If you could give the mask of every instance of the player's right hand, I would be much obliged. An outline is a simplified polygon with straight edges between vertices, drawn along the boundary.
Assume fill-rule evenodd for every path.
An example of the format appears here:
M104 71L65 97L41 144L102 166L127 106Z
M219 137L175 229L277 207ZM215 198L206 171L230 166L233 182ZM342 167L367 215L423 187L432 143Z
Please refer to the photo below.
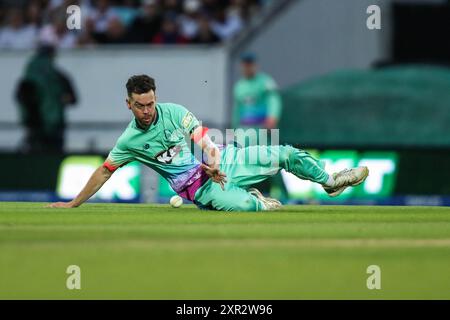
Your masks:
M45 208L73 208L74 206L69 202L54 202L56 203L52 203L45 206Z
M224 186L227 181L226 178L226 174L222 172L217 168L214 168L206 165L202 163L201 166L202 168L205 172L214 182L219 183L223 191L225 189Z

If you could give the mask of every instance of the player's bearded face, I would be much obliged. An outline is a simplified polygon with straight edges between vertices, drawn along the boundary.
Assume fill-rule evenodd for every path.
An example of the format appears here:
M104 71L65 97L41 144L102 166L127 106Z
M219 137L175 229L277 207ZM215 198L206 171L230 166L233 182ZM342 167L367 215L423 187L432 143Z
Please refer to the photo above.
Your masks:
M154 121L156 114L156 97L154 91L150 90L149 92L140 94L132 93L132 96L127 99L127 104L129 109L131 110L141 126L146 127L150 126L150 124Z

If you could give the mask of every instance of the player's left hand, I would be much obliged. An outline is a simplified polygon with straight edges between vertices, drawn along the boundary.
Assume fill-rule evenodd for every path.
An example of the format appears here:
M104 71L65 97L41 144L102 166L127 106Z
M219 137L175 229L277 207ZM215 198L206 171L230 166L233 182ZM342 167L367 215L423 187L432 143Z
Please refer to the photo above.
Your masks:
M73 205L69 202L54 202L56 203L51 203L45 206L45 208L73 208Z
M223 190L224 190L224 186L227 181L226 176L226 174L222 172L217 168L211 167L204 164L200 164L202 168L205 172L214 182L219 183L222 189Z

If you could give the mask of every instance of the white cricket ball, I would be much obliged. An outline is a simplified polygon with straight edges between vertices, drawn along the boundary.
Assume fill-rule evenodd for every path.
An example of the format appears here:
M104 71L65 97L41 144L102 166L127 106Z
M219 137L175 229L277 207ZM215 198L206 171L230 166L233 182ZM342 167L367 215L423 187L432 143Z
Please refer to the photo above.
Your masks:
M174 196L172 196L170 200L170 205L175 208L176 208L180 207L183 203L183 199L180 196L176 195Z

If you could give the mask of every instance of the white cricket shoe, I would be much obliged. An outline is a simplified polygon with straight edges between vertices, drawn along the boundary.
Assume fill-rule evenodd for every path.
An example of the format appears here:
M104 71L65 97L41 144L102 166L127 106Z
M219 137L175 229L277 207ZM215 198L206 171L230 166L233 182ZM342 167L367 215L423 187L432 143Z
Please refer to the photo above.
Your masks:
M345 169L337 173L334 173L333 176L335 183L333 187L323 187L330 197L335 197L341 194L347 187L352 186L356 186L364 182L369 174L369 169L366 166L349 169Z
M256 197L263 203L267 210L274 210L279 209L282 205L280 201L276 199L268 197L263 196L260 191L255 188L251 188L247 191L251 194Z

